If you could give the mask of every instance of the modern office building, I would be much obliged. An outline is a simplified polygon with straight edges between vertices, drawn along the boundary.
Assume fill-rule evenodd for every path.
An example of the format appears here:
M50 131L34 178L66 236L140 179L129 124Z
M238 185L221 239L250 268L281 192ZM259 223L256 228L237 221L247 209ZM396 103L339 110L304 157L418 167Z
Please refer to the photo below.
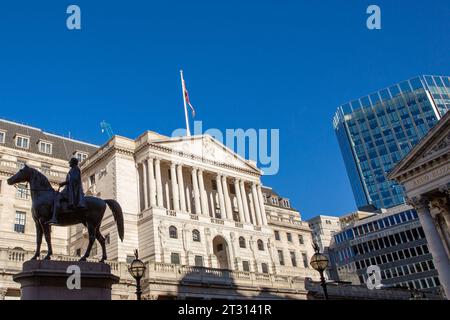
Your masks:
M312 218L308 220L309 225L313 233L313 238L316 243L319 247L320 251L326 254L334 234L341 230L341 227L339 217L333 216L320 215Z
M347 226L340 232L334 235L334 241L330 247L330 254L341 281L353 280L356 273L359 284L366 284L368 277L367 270L368 266L379 266L381 271L381 284L387 287L406 287L427 292L442 292L440 286L441 285L435 265L416 211L406 205L402 205L386 209L380 213L366 217ZM352 275L352 279L348 279L349 275Z
M419 76L378 91L340 106L335 115L333 123L352 188L357 206L361 209L370 205L380 208L388 208L405 203L403 188L386 177L393 168L443 116L450 107L450 76Z

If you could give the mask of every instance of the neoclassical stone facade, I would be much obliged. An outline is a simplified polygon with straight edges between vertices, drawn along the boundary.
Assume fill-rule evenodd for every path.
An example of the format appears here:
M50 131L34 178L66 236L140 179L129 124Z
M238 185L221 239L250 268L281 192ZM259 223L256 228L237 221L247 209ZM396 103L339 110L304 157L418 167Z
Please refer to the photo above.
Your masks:
M82 169L86 188L90 193L105 198L114 198L121 203L124 213L126 235L123 243L119 243L112 216L107 213L102 229L108 240L108 258L122 262L131 261L134 248L139 248L140 255L155 271L193 268L183 277L182 282L199 278L205 271L211 280L211 275L227 273L233 283L235 276L268 278L272 275L294 275L300 278L317 276L305 260L312 255L311 232L307 224L301 221L298 211L291 209L289 203L283 202L277 207L267 201L274 194L266 195L268 189L261 186L261 171L251 162L241 158L209 136L168 138L152 132L146 132L135 140L116 136L98 150L83 163ZM144 293L149 297L200 296L205 293L182 285L171 279L152 282L149 278ZM80 228L72 228L69 252L73 255L78 254L88 241ZM279 232L289 233L292 240L285 244L274 236L274 227ZM251 296L261 292L251 286L246 289L240 288L239 296ZM203 281L205 291L208 284ZM227 289L221 293L226 296Z
M237 298L256 297L266 299L292 298L306 300L305 277L317 278L317 274L307 263L313 253L311 231L307 223L302 221L299 212L291 207L288 199L282 198L269 188L262 187L261 172L254 163L241 158L209 136L171 138L147 131L135 140L116 136L101 147L46 133L39 129L5 121L0 124L0 174L0 298L17 299L20 295L19 285L12 281L12 275L20 271L22 264L34 254L36 232L31 216L31 200L25 186L14 187L6 184L6 180L25 164L40 169L50 180L54 186L65 179L68 159L75 155L82 160L84 192L106 199L110 198L118 200L124 212L125 228L125 241L120 243L112 215L108 210L102 225L102 233L106 236L108 260L114 274L120 277L120 283L113 288L113 299L134 299L134 281L126 270L136 248L147 265L144 281L144 296L148 299L199 298ZM54 260L76 261L87 245L87 233L81 225L70 228L53 227ZM91 258L95 261L100 253L100 247L95 244Z
M428 243L442 285L448 299L450 295L450 214L449 199L450 177L450 115L448 112L438 123L410 152L393 170L388 177L403 185L405 189L408 203L416 209Z

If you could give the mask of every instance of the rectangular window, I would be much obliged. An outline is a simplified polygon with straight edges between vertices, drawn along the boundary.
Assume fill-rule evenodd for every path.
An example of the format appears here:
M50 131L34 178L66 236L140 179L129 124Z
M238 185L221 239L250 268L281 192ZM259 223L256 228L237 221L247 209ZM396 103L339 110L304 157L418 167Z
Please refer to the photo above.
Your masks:
M292 234L290 233L286 233L287 237L287 240L290 242L292 242Z
M92 174L89 178L89 185L91 186L95 185L96 181L95 176L95 174Z
M242 261L243 271L248 272L250 271L249 262L250 261Z
M6 133L2 131L0 131L0 144L4 144L5 143L5 139Z
M26 217L26 213L21 211L16 211L15 220L14 231L20 233L25 233L25 227Z
M280 240L280 236L279 231L275 230L274 232L275 238L276 240Z
M18 136L16 138L16 146L20 148L28 149L29 147L29 139L28 137Z
M203 256L196 255L195 258L195 266L199 267L203 267Z
M17 185L16 194L16 198L26 200L28 200L29 196L28 189L26 184L19 184Z
M212 188L212 190L217 191L217 184L216 180L211 180Z
M299 242L300 244L304 244L304 239L303 235L299 235L298 238L299 238Z
M309 264L308 257L306 253L302 253L302 257L304 268L309 268Z
M268 274L269 273L268 268L268 264L266 263L262 263L261 265L262 273Z
M283 252L282 250L278 250L278 254L280 265L284 266L285 265L284 261L284 257Z
M291 263L293 267L297 267L297 265L296 256L294 251L291 251L290 253Z
M85 159L89 156L88 155L87 153L80 152L76 152L75 154L75 158L77 158L79 162L81 162L85 160L87 160Z
M39 144L39 152L47 154L52 154L52 144L48 142L40 141Z
M171 263L174 264L180 264L180 257L179 253L171 253Z

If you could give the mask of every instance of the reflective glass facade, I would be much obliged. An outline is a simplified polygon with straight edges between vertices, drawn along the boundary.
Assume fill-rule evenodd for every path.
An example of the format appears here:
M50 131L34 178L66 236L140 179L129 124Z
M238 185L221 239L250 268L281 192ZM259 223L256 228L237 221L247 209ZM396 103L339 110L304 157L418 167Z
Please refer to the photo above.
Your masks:
M393 182L387 179L388 173L437 122L450 108L450 76L420 76L394 85L340 106L334 118L333 123L352 188L357 206L361 208L368 205L373 205L378 208L389 208L404 203L403 189Z

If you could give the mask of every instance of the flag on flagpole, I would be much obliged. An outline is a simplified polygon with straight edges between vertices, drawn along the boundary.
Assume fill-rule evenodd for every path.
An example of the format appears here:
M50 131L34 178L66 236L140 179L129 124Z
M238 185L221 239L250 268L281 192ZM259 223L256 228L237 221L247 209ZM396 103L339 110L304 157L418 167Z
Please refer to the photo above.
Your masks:
M186 80L182 79L183 83L184 97L187 104L190 108L192 112L193 117L195 117L195 110L191 103L190 102L188 91L186 87L185 81Z

